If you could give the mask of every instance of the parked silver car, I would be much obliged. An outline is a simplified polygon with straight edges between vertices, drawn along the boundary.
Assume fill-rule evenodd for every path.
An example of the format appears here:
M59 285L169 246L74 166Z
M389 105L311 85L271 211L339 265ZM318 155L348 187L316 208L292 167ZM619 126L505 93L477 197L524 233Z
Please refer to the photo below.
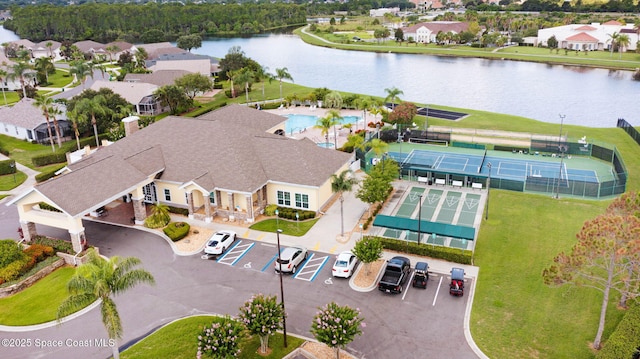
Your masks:
M276 272L280 271L285 272L295 273L299 265L307 259L308 253L307 249L303 247L288 247L281 251L280 258L275 260L274 265Z

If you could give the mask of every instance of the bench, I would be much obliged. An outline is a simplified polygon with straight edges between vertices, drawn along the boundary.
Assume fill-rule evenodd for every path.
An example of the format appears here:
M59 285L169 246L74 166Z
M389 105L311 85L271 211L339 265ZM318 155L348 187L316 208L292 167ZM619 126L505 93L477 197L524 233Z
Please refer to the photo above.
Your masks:
M419 176L417 180L419 181L417 182L424 183L428 183L428 177L423 177Z
M454 180L452 182L452 186L457 187L461 187L463 186L463 182L462 181Z
M444 186L446 184L445 179L435 179L435 184L438 185L442 185Z
M481 189L483 188L483 184L481 183L472 183L472 188L475 189Z

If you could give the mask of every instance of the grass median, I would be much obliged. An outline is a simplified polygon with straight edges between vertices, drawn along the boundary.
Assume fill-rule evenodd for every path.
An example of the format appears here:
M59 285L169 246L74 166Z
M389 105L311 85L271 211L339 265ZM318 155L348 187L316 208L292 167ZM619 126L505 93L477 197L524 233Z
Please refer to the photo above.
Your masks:
M178 320L159 329L121 353L121 359L172 358L177 359L186 358L190 359L196 357L198 338L204 326L209 326L219 317L213 316L196 316ZM257 336L246 338L240 340L241 352L238 358L244 359L255 358L282 358L300 346L304 341L300 338L287 336L287 349L283 348L283 336L280 332L269 338L269 348L273 351L268 355L258 355L257 351L261 343Z

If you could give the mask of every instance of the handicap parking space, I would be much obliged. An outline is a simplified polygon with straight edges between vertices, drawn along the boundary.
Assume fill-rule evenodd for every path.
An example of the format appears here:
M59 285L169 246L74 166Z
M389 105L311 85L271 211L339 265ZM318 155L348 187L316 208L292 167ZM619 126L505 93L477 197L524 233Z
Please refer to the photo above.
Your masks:
M246 239L237 240L235 244L221 255L217 256L202 255L202 259L214 259L217 264L227 265L239 268L263 272L275 272L274 267L274 263L278 255L277 246L269 243L264 243ZM331 268L325 269L330 261L330 255L322 253L309 251L307 259L300 264L296 273L289 275L287 272L286 277L311 282L320 277L331 276ZM320 276L321 271L325 273ZM280 250L284 250L283 246Z

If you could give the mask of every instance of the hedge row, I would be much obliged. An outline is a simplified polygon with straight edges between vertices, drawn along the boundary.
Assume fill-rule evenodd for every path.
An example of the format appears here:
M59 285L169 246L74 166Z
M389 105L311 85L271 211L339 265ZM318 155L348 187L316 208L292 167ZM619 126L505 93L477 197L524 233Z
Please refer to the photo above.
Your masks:
M171 222L162 230L171 240L175 242L187 236L189 232L190 228L190 224L183 222Z
M59 239L48 238L48 237L38 235L32 239L32 243L37 244L48 246L53 248L55 252L61 252L69 254L75 254L72 243L70 241L66 241Z
M15 162L15 160L11 159L8 160L0 161L0 175L4 175L13 174L17 172L17 168Z
M428 244L411 242L383 237L378 237L383 245L385 249L401 252L406 252L417 255L446 260L452 262L463 264L472 264L472 251L434 245Z
M60 163L64 163L67 161L65 153L59 153L55 153L47 154L33 157L32 160L33 165L37 167Z
M172 206L168 206L168 211L171 213L178 214L186 216L190 215L189 214L189 209L185 208L174 207Z
M5 149L0 143L0 153L6 156L9 156L10 154L9 150Z
M23 275L33 268L37 263L53 255L55 251L51 247L38 244L33 244L23 251L21 257L1 268L0 269L0 284L13 280Z
M42 172L35 176L36 183L40 183L45 181L55 176L55 173L66 165L67 164L62 164L62 165L55 167L48 171Z
M630 305L624 316L601 350L596 355L596 359L607 359L632 358L635 352L640 345L640 326L637 324L640 323L640 303L635 303Z
M292 220L296 220L296 213L298 213L299 218L297 219L302 220L311 219L315 218L316 213L314 211L300 210L295 209L286 207L278 207L278 217Z

